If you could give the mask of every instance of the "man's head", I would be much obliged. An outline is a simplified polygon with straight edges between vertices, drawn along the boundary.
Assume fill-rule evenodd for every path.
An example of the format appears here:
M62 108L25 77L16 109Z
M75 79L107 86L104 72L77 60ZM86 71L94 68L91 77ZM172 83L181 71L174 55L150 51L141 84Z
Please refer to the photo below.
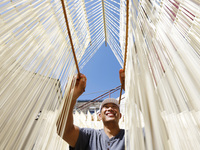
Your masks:
M119 103L116 99L112 98L107 98L109 99L105 99L102 103L100 107L100 112L99 117L103 122L104 124L108 122L113 122L118 124L120 117L121 119L120 107Z

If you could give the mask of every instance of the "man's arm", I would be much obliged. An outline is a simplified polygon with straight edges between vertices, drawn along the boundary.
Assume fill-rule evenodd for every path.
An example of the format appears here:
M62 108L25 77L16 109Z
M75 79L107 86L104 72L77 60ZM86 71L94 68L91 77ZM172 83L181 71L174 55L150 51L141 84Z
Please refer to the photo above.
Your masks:
M81 74L80 79L78 76L77 79L76 84L73 91L72 89L70 90L74 92L73 93L71 105L69 111L67 120L64 132L63 138L70 146L75 147L75 145L77 141L79 134L79 127L75 126L73 123L73 110L74 106L76 103L77 98L85 91L86 84L86 80L87 80L85 76ZM63 106L63 109L61 113L62 114L66 114L65 112L67 111L65 106L64 108ZM67 99L65 99L65 102L64 107L67 102ZM58 134L60 134L59 131L58 132ZM58 130L60 129L56 129Z

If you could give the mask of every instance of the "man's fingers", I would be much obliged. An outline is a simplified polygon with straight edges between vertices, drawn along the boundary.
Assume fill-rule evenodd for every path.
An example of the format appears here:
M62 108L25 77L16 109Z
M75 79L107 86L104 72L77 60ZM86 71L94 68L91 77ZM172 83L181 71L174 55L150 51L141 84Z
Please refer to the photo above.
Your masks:
M120 81L123 81L125 78L125 74L124 69L120 69L119 72L120 77Z
M84 83L86 80L86 78L81 78L81 79Z
M125 91L125 73L124 69L120 69L119 71L120 81L122 85L122 87Z
M79 77L81 77L79 81L79 85L78 83L79 89L83 92L85 92L86 84L87 79L85 75L81 74L81 76Z
M72 85L74 82L75 84L75 88L76 87L82 88L80 87L85 84L86 87L86 83L87 79L85 75L84 74L80 74L80 77L77 73L76 76L75 74L73 78ZM77 83L75 83L75 82L76 82Z
M77 99L84 91L85 93L86 83L87 79L85 75L81 74L80 76L76 75L74 76L74 80L72 81L76 82L75 87L72 88L74 88L73 93L73 99Z
M124 78L125 77L125 73L123 72L120 74L121 78Z

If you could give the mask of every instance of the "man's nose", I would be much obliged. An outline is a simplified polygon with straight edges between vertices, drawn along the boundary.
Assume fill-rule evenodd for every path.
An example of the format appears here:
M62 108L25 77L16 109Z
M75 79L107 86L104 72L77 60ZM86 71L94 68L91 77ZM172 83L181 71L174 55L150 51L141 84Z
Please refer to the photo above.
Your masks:
M112 110L114 109L110 106L109 108L108 106L108 110Z

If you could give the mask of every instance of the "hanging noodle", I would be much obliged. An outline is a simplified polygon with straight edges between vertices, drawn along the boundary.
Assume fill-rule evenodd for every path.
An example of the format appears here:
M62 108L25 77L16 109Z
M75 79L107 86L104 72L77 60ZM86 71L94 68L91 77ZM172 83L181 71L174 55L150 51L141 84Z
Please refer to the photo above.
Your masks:
M175 150L200 149L199 114L200 80L199 37L200 33L199 26L199 7L200 3L192 0L179 1L175 0L149 1L141 0L143 1L132 1L130 13L130 25L129 48L128 52L126 78L126 107L126 115L129 119L126 119L126 138L127 136L126 149L134 149L171 149ZM140 122L144 118L144 127ZM143 118L139 115L141 110ZM145 130L145 140L143 136L144 132Z

